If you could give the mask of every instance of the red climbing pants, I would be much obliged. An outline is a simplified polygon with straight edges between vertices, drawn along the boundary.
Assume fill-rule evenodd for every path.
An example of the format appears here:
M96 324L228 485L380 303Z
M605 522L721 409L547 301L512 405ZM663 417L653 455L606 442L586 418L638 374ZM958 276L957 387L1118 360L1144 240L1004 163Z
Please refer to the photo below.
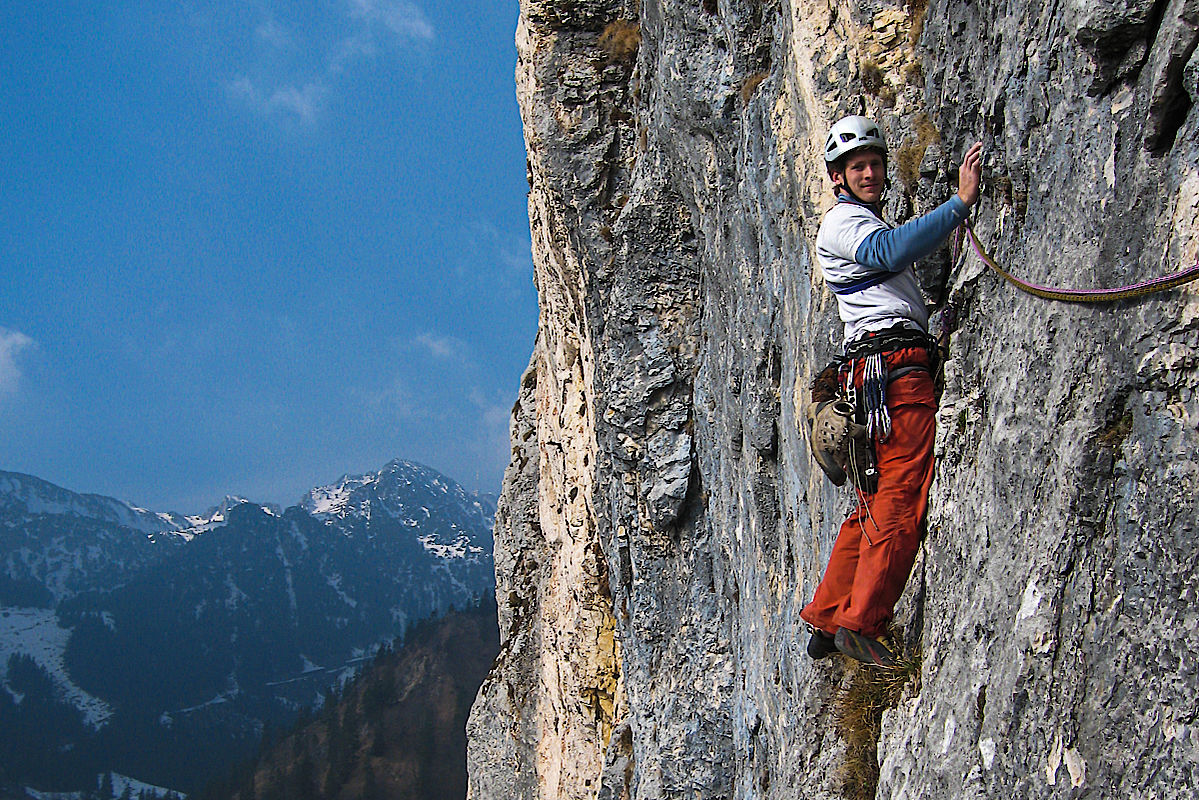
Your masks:
M876 493L859 497L859 506L842 525L823 577L810 604L803 609L800 616L813 626L833 635L841 626L875 639L885 631L910 573L924 527L930 487L934 471L935 397L931 374L921 369L901 376L887 386L887 405L891 420L891 434L884 442L875 442L879 479ZM927 353L921 349L905 349L886 354L889 371L911 364L928 365ZM858 369L856 384L861 387L861 373Z

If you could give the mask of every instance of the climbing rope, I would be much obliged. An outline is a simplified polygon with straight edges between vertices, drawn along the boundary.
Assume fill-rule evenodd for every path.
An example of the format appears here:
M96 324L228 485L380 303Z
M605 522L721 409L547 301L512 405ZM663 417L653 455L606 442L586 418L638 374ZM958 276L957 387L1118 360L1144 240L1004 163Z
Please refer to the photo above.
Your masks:
M958 247L963 233L970 241L979 258L992 269L1021 290L1042 298L1067 302L1107 302L1138 297L1174 288L1199 278L1199 263L1176 273L1151 279L1138 283L1111 289L1064 289L1042 286L1023 281L1003 269L983 248L969 222L965 221L959 229L959 236L955 242L955 264Z

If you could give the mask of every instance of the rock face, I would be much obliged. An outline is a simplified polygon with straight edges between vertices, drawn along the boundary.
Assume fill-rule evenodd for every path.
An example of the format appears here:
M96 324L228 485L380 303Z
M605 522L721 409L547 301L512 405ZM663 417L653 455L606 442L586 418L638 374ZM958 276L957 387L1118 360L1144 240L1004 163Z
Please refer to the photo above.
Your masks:
M1194 264L1199 253L1199 0L910 3L791 0L522 0L517 81L529 153L530 213L541 314L539 338L513 414L513 453L495 529L502 650L469 722L472 798L832 798L848 793L846 762L853 759L836 724L855 668L806 658L800 612L819 579L838 526L853 501L814 470L800 424L807 384L840 346L835 304L813 268L814 233L832 198L819 158L829 123L862 110L884 123L892 151L889 217L899 222L947 198L960 156L976 138L985 142L984 196L973 220L998 261L1035 283L1084 288L1125 284ZM876 776L858 791L883 797L1191 797L1199 779L1199 635L1196 510L1199 481L1199 294L1194 287L1098 307L1052 303L1015 291L972 256L955 261L944 251L918 268L930 302L951 301L958 314L938 420L938 467L926 540L898 612L921 667L880 721Z

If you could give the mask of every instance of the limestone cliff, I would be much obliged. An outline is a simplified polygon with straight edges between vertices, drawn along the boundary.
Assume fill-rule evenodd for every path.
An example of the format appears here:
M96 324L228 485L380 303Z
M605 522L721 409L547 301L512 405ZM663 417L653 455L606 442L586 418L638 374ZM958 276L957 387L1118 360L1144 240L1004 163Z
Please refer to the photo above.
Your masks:
M480 800L584 798L822 798L875 792L878 797L1192 797L1199 780L1199 630L1196 511L1199 470L1199 290L1192 288L1096 307L1047 302L1015 291L971 256L953 263L945 252L920 265L928 300L959 309L938 424L939 465L927 537L899 611L918 663L888 700L877 734L877 773L854 784L853 765L874 755L847 747L842 723L859 672L850 664L809 661L799 612L818 581L840 519L854 500L814 471L800 423L807 383L840 344L834 304L811 264L816 227L832 199L819 156L830 121L863 110L883 122L893 151L890 217L900 221L948 197L959 156L975 138L986 143L984 197L973 218L998 260L1035 282L1080 287L1124 284L1194 263L1199 252L1199 0L1113 0L848 2L821 0L522 0L517 81L529 158L530 214L541 314L539 338L513 414L513 454L495 530L502 650L469 721L471 796Z

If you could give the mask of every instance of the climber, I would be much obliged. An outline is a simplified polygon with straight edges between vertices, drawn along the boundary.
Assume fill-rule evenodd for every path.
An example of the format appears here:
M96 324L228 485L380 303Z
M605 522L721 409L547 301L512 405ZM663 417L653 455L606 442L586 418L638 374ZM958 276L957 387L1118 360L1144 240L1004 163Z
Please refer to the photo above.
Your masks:
M933 344L927 332L928 314L911 264L933 252L966 218L979 196L982 143L972 145L959 168L958 193L934 210L895 229L881 218L881 203L887 188L887 147L879 127L865 116L848 116L831 126L824 157L838 202L823 218L817 237L817 260L827 286L836 296L846 344L839 376L849 400L856 403L874 451L873 483L856 481L859 506L842 525L820 585L801 615L813 631L806 650L816 660L838 652L869 664L894 667L897 658L882 641L914 561L924 523L934 464L935 399L932 374Z

